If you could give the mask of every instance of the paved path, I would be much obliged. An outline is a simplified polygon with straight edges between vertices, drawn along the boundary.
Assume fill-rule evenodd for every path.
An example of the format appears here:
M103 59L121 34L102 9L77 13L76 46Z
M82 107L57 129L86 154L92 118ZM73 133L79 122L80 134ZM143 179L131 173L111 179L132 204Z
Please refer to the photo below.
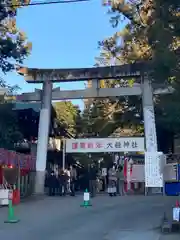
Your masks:
M158 196L154 197L147 197L133 196L111 198L107 196L100 196L93 199L92 202L93 206L86 209L80 207L82 200L81 195L74 198L46 198L40 201L23 203L16 208L16 215L20 218L20 222L16 224L5 224L3 223L7 216L7 208L0 208L0 238L8 240L60 240L58 239L67 240L137 240L141 239L152 240L177 240L171 237L169 238L160 238L159 227L164 210L171 207L173 199L169 197L162 197Z

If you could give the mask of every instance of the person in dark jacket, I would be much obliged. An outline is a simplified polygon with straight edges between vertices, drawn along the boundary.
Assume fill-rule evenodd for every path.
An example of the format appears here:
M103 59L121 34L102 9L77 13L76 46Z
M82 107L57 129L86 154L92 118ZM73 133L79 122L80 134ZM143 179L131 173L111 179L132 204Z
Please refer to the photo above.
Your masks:
M56 187L57 183L57 179L53 170L48 178L48 182L49 192L49 196L55 196Z
M70 173L70 184L71 196L75 196L75 183L77 179L77 172L75 166L73 165L72 167L71 165L69 169Z
M92 163L89 168L89 174L88 172L89 178L89 188L91 195L91 197L95 197L96 193L96 184L97 174L97 170L96 168Z
M69 177L68 176L64 170L61 170L59 175L58 178L59 182L60 196L66 196L67 192L67 185Z

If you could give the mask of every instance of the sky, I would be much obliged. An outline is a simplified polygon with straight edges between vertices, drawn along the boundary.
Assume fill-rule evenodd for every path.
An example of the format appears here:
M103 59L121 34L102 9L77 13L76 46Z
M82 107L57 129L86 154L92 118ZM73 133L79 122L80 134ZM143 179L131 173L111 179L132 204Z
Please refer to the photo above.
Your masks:
M99 55L98 45L98 41L112 35L115 31L109 23L109 17L107 13L107 7L103 7L101 0L91 0L88 2L70 4L61 4L34 6L25 7L18 10L17 21L17 26L26 33L28 38L32 43L32 51L30 56L24 61L24 65L28 67L45 68L72 68L91 67L95 63L94 58ZM18 84L21 88L21 92L27 92L34 91L34 88L41 88L41 84L29 84L24 81L23 77L17 75L17 74L13 72L8 74L4 77L9 84ZM67 90L84 89L84 82L76 82L74 83L70 83L56 84L54 87L60 86L62 89ZM81 109L83 105L80 100L73 100L73 104L80 104Z

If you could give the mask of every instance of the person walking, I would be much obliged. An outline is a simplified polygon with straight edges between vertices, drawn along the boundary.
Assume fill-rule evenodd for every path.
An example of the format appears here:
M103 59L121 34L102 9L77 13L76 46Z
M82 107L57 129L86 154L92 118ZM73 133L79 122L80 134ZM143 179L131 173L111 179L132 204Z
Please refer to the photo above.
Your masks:
M67 193L69 193L70 195L71 189L70 191L71 177L70 167L67 169L65 169L65 173L67 177L67 187L66 185Z
M75 166L73 165L74 166L70 166L70 186L71 196L75 196L75 183L77 179L77 172Z
M116 196L117 192L117 171L115 165L114 165L109 169L108 174L108 192L110 196Z
M123 167L121 165L118 167L117 174L117 193L122 196L124 195L124 178Z
M61 170L58 178L59 182L59 190L60 196L66 196L67 192L67 185L69 177L68 176L64 170Z
M91 197L95 197L96 193L96 188L97 190L96 186L97 172L97 171L94 165L95 164L91 164L89 168L89 174L88 172L89 178L89 188L91 196Z
M55 175L54 171L51 171L51 173L49 177L48 178L48 182L49 194L47 195L51 196L55 196L56 191L57 179Z

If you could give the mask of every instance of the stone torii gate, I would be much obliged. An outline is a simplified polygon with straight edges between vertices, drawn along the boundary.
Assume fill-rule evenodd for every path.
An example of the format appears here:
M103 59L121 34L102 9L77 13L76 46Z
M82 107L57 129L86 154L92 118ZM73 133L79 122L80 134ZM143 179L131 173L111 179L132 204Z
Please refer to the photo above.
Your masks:
M148 76L148 66L140 63L135 64L128 64L119 66L86 68L66 69L47 69L29 68L18 66L16 69L19 74L23 75L26 82L31 83L43 83L43 91L36 90L34 93L25 93L20 96L23 101L41 101L42 105L40 113L38 140L36 166L36 176L35 193L44 193L44 183L46 164L49 129L51 105L51 100L81 99L90 98L102 98L137 95L142 95L142 100L144 119L146 152L157 152L157 142L155 120L153 98L153 94L171 93L168 88L157 88L151 84L151 80ZM58 82L69 82L86 81L88 80L92 80L92 87L88 89L67 91L61 91L60 88L53 89L53 83ZM134 77L139 84L134 85L131 87L107 88L100 88L100 80L105 79L129 79Z

